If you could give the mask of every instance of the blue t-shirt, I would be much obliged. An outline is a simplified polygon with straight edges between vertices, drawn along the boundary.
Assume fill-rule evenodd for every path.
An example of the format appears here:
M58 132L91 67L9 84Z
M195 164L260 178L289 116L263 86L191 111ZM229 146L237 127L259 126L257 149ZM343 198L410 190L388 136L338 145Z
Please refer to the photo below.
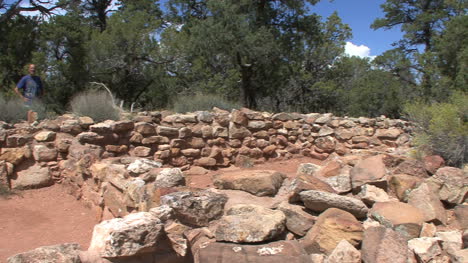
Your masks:
M36 76L26 75L19 81L17 85L18 89L22 92L23 96L27 99L29 103L34 99L42 94L42 90L43 88L42 83L40 77Z

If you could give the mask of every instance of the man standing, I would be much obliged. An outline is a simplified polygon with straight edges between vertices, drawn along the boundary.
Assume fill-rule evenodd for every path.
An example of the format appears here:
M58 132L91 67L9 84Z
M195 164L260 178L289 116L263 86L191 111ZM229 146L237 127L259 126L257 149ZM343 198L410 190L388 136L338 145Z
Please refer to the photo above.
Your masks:
M28 72L29 74L25 76L20 80L15 88L15 92L24 100L26 106L30 106L33 102L35 100L40 97L44 95L44 89L40 77L35 75L36 68L34 64L30 64L28 67ZM36 118L35 115L38 115L29 109L27 118L29 123L34 122Z

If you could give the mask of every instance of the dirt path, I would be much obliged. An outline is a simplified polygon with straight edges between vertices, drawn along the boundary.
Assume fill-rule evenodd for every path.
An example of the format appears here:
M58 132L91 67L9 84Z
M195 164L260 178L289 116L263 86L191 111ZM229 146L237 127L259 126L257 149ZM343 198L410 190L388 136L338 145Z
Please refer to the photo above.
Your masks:
M92 231L96 222L94 213L73 197L67 194L60 184L55 186L33 190L21 191L19 195L14 195L7 199L0 197L0 262L6 262L6 259L14 254L26 251L42 246L64 243L79 243L83 249L86 249L91 239Z

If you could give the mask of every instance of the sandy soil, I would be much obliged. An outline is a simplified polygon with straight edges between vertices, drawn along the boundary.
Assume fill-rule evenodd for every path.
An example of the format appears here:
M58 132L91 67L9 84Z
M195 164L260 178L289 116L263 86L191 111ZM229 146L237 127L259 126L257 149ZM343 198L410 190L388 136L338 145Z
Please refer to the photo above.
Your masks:
M79 243L84 250L88 248L93 228L96 223L95 213L67 193L61 185L55 185L47 188L23 191L6 199L0 197L0 263L6 262L7 258L15 254L33 249L42 246L64 243ZM299 164L309 162L320 164L320 161L305 157L301 157L288 160L274 161L259 164L245 170L275 170L284 173L289 177L295 176ZM204 175L189 176L188 185L201 188L212 187L212 176L226 171L239 170L242 168L232 167L211 171ZM247 193L232 193L240 195L239 200L255 197ZM261 197L258 202L262 202ZM245 198L242 194L247 195Z
M6 262L7 258L15 254L33 249L42 246L64 243L79 243L83 249L87 248L91 238L93 228L96 222L95 215L91 210L85 207L82 203L66 193L61 185L53 185L55 186L40 189L23 191L16 195L11 196L7 199L0 197L0 262Z

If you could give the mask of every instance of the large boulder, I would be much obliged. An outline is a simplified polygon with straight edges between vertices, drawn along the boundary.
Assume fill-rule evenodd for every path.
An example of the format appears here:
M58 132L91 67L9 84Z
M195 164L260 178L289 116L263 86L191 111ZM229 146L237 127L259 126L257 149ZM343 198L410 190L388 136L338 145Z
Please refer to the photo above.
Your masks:
M158 168L162 167L162 163L155 161L150 160L141 158L142 159L137 159L130 163L127 168L128 171L135 174L140 174L145 173L149 171L154 168Z
M431 174L435 174L437 170L441 167L445 165L445 161L441 156L437 155L433 155L429 156L425 156L423 160L424 166L427 172L428 172Z
M257 170L252 170L250 171L245 170L239 171L229 172L214 176L214 184L217 188L221 189L225 189L240 190L248 192L257 196L273 196L277 193L283 182L286 176L284 174L274 171L265 170L261 171Z
M359 251L347 241L346 240L342 240L333 251L329 256L327 259L327 263L361 263L361 255L360 251Z
M13 189L26 189L39 188L49 186L53 184L53 181L48 167L42 167L36 164L27 168L28 169L18 171L15 176L11 177L11 185Z
M456 218L459 224L462 229L468 229L468 205L457 205L454 209L455 218Z
M401 131L395 128L391 128L389 129L377 129L375 136L380 139L396 140L399 136L401 133Z
M438 238L432 237L424 237L412 239L408 241L408 246L410 250L414 253L419 263L420 262L450 262L448 256L442 254L443 252L439 242L442 241Z
M440 200L453 205L459 204L463 203L468 195L468 174L461 169L453 167L443 167L438 169L435 175L428 179L427 181L434 185L438 187L438 192Z
M7 262L10 263L74 263L80 263L82 262L79 255L80 245L71 243L57 245L40 247L30 251L18 254L8 258Z
M309 254L314 253L325 253L330 254L342 240L347 240L352 246L358 246L362 240L363 234L363 225L351 214L342 210L334 208L330 208L321 214L312 228L308 232L304 238L300 241L301 243Z
M199 253L195 256L194 261L196 263L229 263L233 262L252 263L282 263L286 262L291 263L310 263L311 261L310 257L297 241L291 240L293 241L280 241L257 245L247 245L224 243L211 243L201 246Z
M408 196L408 203L413 206L420 209L424 216L424 220L427 222L433 222L437 224L447 224L447 217L445 209L436 192L426 183L422 183L420 186L410 192Z
M304 191L311 190L322 191L332 193L336 193L334 189L327 183L317 178L313 177L310 177L305 180L298 178L294 179L291 183L288 190L289 190L289 201L294 203L295 202L301 202L300 193Z
M428 177L424 163L418 160L410 159L404 161L397 165L397 166L393 171L394 174L407 174L415 176L420 178L424 178Z
M368 263L408 263L408 248L406 238L399 233L391 229L381 226L377 227L373 227L367 228L364 232L364 236L361 249L363 262Z
M268 241L274 239L283 233L285 229L286 217L282 211L274 210L255 205L250 205L240 204L230 208L226 213L217 223L215 234L216 241L225 241L237 243L251 243Z
M361 187L361 191L359 194L360 197L363 202L370 206L377 202L386 202L390 201L390 198L386 192L382 189L372 185L366 184Z
M368 183L373 184L382 182L385 178L386 173L387 173L384 161L384 155L378 155L376 156L369 157L358 162L350 171L352 187L354 189L358 188L363 185Z
M369 213L371 218L375 219L381 224L389 228L392 228L397 231L403 234L407 238L413 238L418 237L421 231L422 226L424 222L424 214L417 208L408 204L400 202L393 202L384 202L376 203L372 208Z
M395 174L390 177L389 182L389 189L393 191L398 198L398 199L402 201L406 200L408 192L416 187L423 179L420 178L415 176L404 174Z
M28 147L24 147L20 148L4 148L0 149L1 151L0 157L0 161L5 161L14 164L14 165L18 165L24 160L31 156L31 152Z
M243 138L251 136L251 132L245 127L241 125L237 124L233 122L230 122L229 125L229 138L234 139L243 139Z
M44 145L35 145L33 148L33 155L35 160L39 162L47 162L56 160L57 156L57 151L55 148L51 147L50 148Z
M34 136L34 139L39 142L44 142L51 141L55 140L56 136L56 133L52 131L43 131L38 133Z
M185 176L181 169L177 168L163 168L158 174L155 181L155 185L158 187L170 187L181 186L185 185Z
M109 258L117 258L133 256L146 253L157 251L157 245L160 244L163 237L163 225L158 218L151 213L147 212L141 212L128 215L123 218L116 218L102 222L94 227L91 243L88 251L95 253L102 257Z
M203 190L205 191L191 192L177 192L165 195L161 199L161 204L166 205L174 209L175 217L181 222L185 224L200 227L208 225L210 221L218 219L223 215L224 207L227 201L226 195L213 192L209 190Z
M300 193L300 197L306 207L311 210L317 212L321 212L326 210L329 208L338 208L348 212L352 214L358 218L365 218L367 214L368 208L363 202L358 199L351 197L343 196L336 194L326 192L310 190L308 191L304 191Z
M307 232L314 224L316 218L304 210L304 207L297 205L290 204L286 201L282 201L277 207L277 209L283 212L286 216L286 226L289 231L299 236L304 236Z

